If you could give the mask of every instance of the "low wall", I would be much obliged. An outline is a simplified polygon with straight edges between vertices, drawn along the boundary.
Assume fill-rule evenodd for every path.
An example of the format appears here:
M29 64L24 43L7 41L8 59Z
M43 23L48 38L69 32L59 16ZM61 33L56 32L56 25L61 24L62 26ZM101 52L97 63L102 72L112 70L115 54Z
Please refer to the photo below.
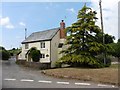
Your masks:
M28 67L36 69L50 69L51 68L51 64L50 63L46 63L34 62L29 62L25 60L18 60L15 62L19 65L22 65L26 67Z

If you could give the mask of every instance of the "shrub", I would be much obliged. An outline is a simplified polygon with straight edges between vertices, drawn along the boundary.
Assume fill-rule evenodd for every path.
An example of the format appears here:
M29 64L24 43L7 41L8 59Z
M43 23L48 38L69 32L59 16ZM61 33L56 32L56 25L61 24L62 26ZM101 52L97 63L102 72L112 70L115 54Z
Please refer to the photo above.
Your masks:
M71 56L73 55L69 56L65 56L63 57L55 63L56 67L60 68L62 65L63 64L67 64L73 67L81 67L94 68L98 68L109 67L111 64L111 60L110 56L107 56L106 59L106 63L104 66L104 57L101 53L101 55L97 55L96 57L88 56L83 56L77 55Z
M0 50L0 56L3 58L0 58L0 59L4 60L8 60L10 57L10 53L6 50Z
M62 67L62 63L58 61L56 62L55 63L55 67L57 68L61 68Z
M38 51L36 47L33 47L28 50L29 54L33 61L34 62L39 62L41 53L40 54L40 50L39 49Z
M111 64L111 60L110 56L106 56L105 64L106 63L104 66L104 55L101 54L97 56L97 59L99 63L105 67L109 67Z
M55 63L56 67L61 67L63 63L64 64L67 64L73 67L84 67L87 68L85 67L89 68L87 67L94 68L100 68L104 66L98 62L97 59L97 58L91 56L77 55L69 55L71 56L68 55L66 56L64 56L59 60Z
M40 58L40 51L38 50L33 50L31 53L31 57L34 62L39 62Z

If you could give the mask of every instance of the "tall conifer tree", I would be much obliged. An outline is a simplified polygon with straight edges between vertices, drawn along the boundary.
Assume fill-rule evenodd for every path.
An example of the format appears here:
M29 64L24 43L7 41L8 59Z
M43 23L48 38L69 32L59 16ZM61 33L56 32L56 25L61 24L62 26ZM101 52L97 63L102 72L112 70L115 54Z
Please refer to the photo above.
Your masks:
M74 23L70 26L66 28L66 32L68 33L66 44L68 45L69 43L69 46L67 50L64 50L60 53L64 53L64 55L60 60L61 63L65 63L73 65L88 65L93 66L100 65L100 61L96 58L96 56L102 53L104 49L105 48L101 42L101 41L97 40L100 38L98 37L100 33L102 33L100 28L94 23L97 21L97 17L96 16L97 12L92 10L92 9L88 7L85 4L81 10L79 10L77 18L77 22Z

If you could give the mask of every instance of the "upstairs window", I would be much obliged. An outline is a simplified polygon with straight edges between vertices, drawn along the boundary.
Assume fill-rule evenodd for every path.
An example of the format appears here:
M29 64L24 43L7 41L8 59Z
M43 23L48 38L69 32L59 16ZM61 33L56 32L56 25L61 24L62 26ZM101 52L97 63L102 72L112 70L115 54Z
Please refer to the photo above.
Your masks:
M59 43L58 48L62 48L63 47L63 43Z
M45 48L45 42L41 42L41 48Z
M25 44L25 49L28 49L29 47L28 43Z

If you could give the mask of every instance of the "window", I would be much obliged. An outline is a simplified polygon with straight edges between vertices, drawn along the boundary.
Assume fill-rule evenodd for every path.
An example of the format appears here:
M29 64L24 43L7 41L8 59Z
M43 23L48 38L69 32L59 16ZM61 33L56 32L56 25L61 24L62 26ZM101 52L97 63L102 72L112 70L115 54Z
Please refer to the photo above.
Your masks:
M41 48L45 48L45 42L41 42Z
M45 54L41 54L41 58L45 58Z
M59 43L58 48L62 48L63 44L64 43Z
M25 49L26 49L30 48L28 47L28 43L25 44Z

